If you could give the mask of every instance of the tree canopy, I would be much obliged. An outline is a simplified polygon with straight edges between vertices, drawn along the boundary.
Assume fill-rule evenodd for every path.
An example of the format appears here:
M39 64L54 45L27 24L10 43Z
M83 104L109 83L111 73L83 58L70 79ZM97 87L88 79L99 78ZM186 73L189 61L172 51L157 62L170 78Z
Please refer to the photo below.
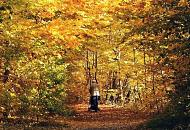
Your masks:
M190 23L190 4L188 0L85 0L0 0L0 74L1 78L0 83L0 106L6 113L16 115L17 112L24 116L33 115L37 116L47 115L47 113L65 114L67 104L79 102L88 102L89 93L88 89L89 81L94 77L99 83L102 97L101 102L105 103L107 92L112 89L120 96L120 105L126 107L134 108L140 111L168 112L177 115L179 114L189 116L190 108L190 90L189 86L190 70L189 66L190 62Z

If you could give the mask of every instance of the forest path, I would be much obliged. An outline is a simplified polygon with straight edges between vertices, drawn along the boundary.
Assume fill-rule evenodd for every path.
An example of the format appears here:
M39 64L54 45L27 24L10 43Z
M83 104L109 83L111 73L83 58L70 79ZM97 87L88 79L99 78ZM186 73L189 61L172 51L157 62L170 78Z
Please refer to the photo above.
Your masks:
M137 129L137 126L146 122L148 118L148 115L140 113L137 113L120 107L116 107L108 105L101 105L99 106L100 110L99 112L92 112L88 111L88 106L83 104L78 105L74 106L74 108L76 111L76 115L68 118L64 122L70 126L68 129L90 130L129 130L127 129L132 130Z

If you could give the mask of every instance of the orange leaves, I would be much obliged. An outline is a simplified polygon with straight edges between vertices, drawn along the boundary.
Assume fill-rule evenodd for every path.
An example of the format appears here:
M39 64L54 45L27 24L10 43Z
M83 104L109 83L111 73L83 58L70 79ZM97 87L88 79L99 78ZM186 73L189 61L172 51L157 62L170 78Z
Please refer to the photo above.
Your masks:
M135 25L139 27L143 25L143 20L141 19L139 19L135 21Z
M49 25L48 23L47 29L51 34L54 38L56 43L59 44L61 44L68 48L73 48L79 45L80 44L79 39L80 38L76 37L80 35L80 31L79 26L76 25L78 24L73 22L75 21L69 20L64 21L60 19L57 19L53 20Z
M190 5L190 1L189 3L188 0L180 0L178 4L178 6L189 6Z
M48 24L48 29L53 28L55 28L61 26L63 23L64 22L60 19L54 19L53 22L52 20L50 24Z
M69 48L74 48L80 45L80 43L77 38L76 36L71 35L67 35L66 37L65 35L66 44L67 42L66 47Z
M138 9L141 9L139 10L144 9L145 5L146 7L146 2L141 2L136 5Z
M165 2L170 3L171 3L175 0L165 0Z
M138 15L142 15L148 12L152 9L152 1L150 0L142 1L144 0L136 0L138 1L133 1L120 4L119 4L118 8L117 6L115 11L120 12L124 12L125 14L130 13L132 13Z
M45 11L41 12L38 14L43 18L52 18L54 15L55 14Z
M49 39L49 41L52 35L48 32L46 31L44 31L38 35L40 36L40 37L44 39Z
M175 43L177 44L172 44L169 46L169 50L177 49L181 49L179 48L183 47L183 45L179 43Z
M81 5L84 4L83 0L71 0L72 3L77 5Z

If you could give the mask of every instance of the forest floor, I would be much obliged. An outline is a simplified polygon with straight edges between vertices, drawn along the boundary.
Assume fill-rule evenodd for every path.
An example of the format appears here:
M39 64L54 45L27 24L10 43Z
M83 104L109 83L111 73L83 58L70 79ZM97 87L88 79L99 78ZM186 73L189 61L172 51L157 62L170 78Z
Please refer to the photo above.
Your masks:
M77 113L72 116L68 117L63 117L59 116L50 119L57 123L59 125L50 126L52 125L44 126L35 126L23 128L21 127L11 126L1 127L0 130L15 130L13 129L20 130L136 130L141 129L140 125L145 123L149 118L148 114L134 112L130 110L122 108L123 107L118 107L111 105L101 105L99 106L100 110L99 112L92 112L88 111L88 106L84 104L79 104L71 107L74 108L76 112Z
M141 113L134 112L130 110L125 109L121 107L117 107L112 105L100 105L100 111L98 112L91 112L87 110L88 106L83 104L81 104L75 106L76 114L75 116L69 118L66 122L69 126L74 129L91 130L121 130L129 130L138 129L138 126L145 123L149 118L149 116L145 114Z

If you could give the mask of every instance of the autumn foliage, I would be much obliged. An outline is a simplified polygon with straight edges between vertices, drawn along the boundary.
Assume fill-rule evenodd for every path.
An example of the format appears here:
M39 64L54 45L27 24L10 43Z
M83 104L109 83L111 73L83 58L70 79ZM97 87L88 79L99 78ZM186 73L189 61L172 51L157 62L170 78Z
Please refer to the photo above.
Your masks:
M110 105L109 99L112 94L116 100L115 105L119 106L139 112L146 112L151 114L162 113L178 117L190 117L190 105L190 66L190 49L190 23L190 4L188 0L84 0L0 0L0 109L2 117L6 120L11 117L28 119L33 116L36 120L45 119L50 115L69 115L73 112L67 109L69 104L84 103L88 104L89 98L89 82L93 77L98 81L101 93L101 104L106 104ZM186 129L184 122L180 122Z

